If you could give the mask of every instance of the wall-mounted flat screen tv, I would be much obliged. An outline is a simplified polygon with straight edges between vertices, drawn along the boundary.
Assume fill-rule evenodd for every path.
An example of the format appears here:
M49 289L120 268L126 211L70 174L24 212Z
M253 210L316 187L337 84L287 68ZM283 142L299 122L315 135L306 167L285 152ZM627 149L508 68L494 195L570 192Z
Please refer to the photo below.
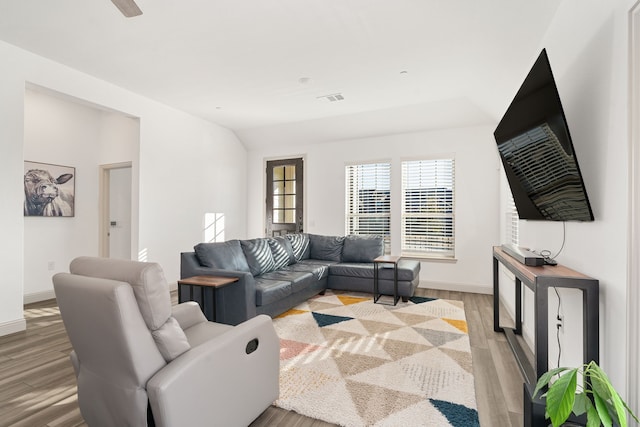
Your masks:
M535 220L570 221L593 221L594 219L555 82L546 51L543 50L533 66L494 132L494 136L520 219Z

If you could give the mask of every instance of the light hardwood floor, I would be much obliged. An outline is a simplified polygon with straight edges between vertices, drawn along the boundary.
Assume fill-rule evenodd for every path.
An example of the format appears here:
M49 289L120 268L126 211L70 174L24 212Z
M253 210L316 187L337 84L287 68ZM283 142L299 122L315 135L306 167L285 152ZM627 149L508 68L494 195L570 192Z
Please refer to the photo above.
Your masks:
M54 299L25 306L25 316L28 330L0 338L0 426L52 427L86 426L78 410L75 377L68 356L71 349ZM522 426L522 379L508 345L502 335L493 332L492 296L486 295L424 289L418 289L416 295L458 300L464 301L470 336L477 402L481 427L511 427ZM272 426L301 427L332 426L330 424L277 408L271 407L252 423L252 427ZM176 296L174 291L171 296L176 304Z

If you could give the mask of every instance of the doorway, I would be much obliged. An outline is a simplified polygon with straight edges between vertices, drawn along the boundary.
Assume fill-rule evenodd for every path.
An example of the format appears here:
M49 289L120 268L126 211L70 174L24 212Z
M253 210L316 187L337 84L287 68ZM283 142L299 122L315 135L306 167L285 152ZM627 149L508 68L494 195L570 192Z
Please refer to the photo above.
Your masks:
M266 195L266 237L272 237L292 233L300 233L304 231L303 216L303 159L299 158L267 161L266 172Z
M100 256L109 258L132 259L131 254L132 233L131 229L132 197L132 167L131 162L125 162L100 166L100 237L99 241L100 249Z

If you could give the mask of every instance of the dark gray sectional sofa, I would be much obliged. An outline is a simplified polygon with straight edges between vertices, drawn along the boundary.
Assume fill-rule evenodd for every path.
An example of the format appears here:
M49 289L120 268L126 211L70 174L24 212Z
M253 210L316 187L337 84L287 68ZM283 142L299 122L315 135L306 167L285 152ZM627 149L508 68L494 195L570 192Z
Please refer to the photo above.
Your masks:
M239 282L219 289L216 294L216 316L219 322L235 325L259 314L266 314L274 317L318 294L330 289L373 293L374 259L384 253L384 242L381 236L324 236L304 233L271 238L262 238L247 240L232 240L221 243L200 243L194 247L194 252L181 252L181 278L202 275L238 277ZM420 263L414 260L402 259L398 265L398 293L405 301L413 295L419 281ZM379 289L382 294L393 294L393 268L379 268ZM193 299L199 300L200 294L196 292Z

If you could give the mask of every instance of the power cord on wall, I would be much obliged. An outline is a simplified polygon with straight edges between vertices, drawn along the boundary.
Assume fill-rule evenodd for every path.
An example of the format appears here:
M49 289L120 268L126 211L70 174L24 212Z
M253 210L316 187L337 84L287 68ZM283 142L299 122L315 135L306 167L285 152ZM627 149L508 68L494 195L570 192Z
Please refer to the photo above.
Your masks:
M561 246L557 253L555 255L551 256L551 251L545 249L540 251L540 255L546 260L555 260L556 257L560 255L560 254L564 248L566 240L566 222L562 221L563 227L563 237Z
M556 325L557 329L556 335L558 347L557 367L560 367L560 362L562 351L560 336L560 331L563 325L563 318L561 315L561 300L560 295L556 287L553 288L556 294L558 300L556 320L558 321Z
M559 293L556 287L553 287L557 297L558 301L556 320L557 320L556 327L557 328L556 335L558 347L558 351L557 366L560 367L560 362L562 351L560 336L560 331L563 326L563 318L561 314L561 298ZM551 251L545 250L540 251L540 255L544 258L546 263L551 264L555 263L555 258L561 253L564 248L566 240L566 222L563 221L563 237L561 247L555 255L551 256Z

